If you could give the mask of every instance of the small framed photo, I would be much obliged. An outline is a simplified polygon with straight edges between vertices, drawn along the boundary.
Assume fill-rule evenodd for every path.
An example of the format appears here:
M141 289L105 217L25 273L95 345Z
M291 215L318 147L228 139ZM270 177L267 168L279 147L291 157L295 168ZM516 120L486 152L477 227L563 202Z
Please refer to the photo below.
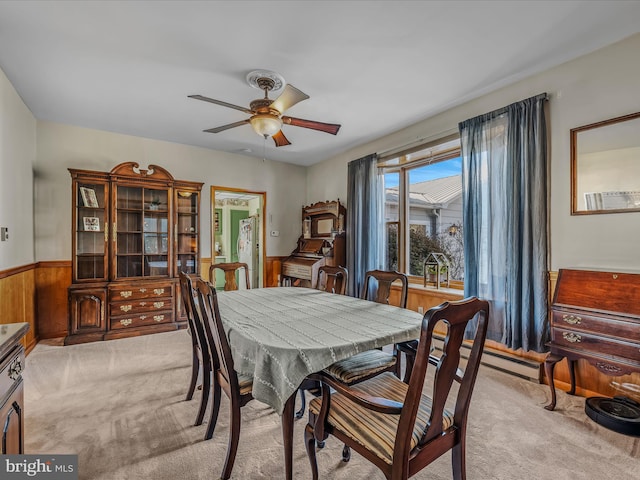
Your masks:
M86 187L80 187L80 191L83 201L85 207L95 208L99 208L97 197L94 189Z
M83 217L84 230L87 231L100 231L99 217Z

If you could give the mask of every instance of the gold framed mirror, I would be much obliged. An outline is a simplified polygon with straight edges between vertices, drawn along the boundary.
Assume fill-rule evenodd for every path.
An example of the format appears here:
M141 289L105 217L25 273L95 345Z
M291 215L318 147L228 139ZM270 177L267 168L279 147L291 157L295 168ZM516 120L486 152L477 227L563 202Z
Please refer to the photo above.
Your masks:
M640 112L639 112L571 129L571 215L618 213L640 211Z

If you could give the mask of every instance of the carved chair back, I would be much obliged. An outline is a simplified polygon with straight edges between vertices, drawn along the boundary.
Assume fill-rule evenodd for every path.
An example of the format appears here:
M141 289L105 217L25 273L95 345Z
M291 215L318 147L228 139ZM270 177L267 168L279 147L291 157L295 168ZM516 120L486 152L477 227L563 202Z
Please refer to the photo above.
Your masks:
M408 293L408 280L405 274L395 271L372 270L365 273L365 281L362 289L361 298L384 304L389 304L389 298L391 294L391 286L394 282L399 281L401 286L400 301L396 306L406 309Z
M348 280L348 274L347 269L341 266L333 267L324 265L319 268L318 273L318 289L337 294L343 295L345 294Z
M251 288L250 284L248 264L239 262L231 262L227 263L212 264L210 267L209 272L210 281L215 287L215 269L223 270L225 279L224 289L225 291L238 290L239 286L236 277L236 272L240 269L244 269L245 275L245 284L247 289Z

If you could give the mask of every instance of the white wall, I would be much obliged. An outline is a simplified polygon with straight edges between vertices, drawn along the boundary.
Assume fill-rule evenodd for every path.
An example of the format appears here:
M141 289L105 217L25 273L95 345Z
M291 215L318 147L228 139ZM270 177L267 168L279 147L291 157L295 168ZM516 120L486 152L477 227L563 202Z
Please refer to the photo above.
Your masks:
M570 129L615 117L640 111L640 33L618 43L526 79L515 84L443 112L419 123L373 142L363 145L309 168L307 172L307 204L326 199L346 199L346 178L348 162L374 152L381 152L423 139L434 139L457 130L459 122L543 92L550 94L547 122L550 141L550 233L551 237L550 268L591 267L640 272L640 257L637 240L640 236L640 213L570 216Z
M280 237L267 237L267 256L285 256L293 250L301 230L299 211L305 200L305 168L282 163L172 143L42 121L37 121L37 158L35 162L35 243L36 257L39 261L71 259L71 178L67 168L108 171L119 163L133 161L145 168L152 164L166 168L176 179L204 182L201 203L201 251L203 257L209 257L211 252L211 224L210 185L267 192L267 229L280 231Z
M34 263L33 218L33 176L32 169L36 153L36 120L0 69L0 226L9 228L9 240L0 243L0 270Z

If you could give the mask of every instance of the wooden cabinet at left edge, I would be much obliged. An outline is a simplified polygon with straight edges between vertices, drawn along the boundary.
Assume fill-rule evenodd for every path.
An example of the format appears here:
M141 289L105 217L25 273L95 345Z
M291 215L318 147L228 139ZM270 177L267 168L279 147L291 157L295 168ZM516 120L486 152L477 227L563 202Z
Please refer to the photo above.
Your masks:
M179 271L198 276L200 265L200 202L202 183L176 180L162 167L151 165L145 171L135 162L125 162L108 172L69 169L72 180L72 284L68 289L69 311L69 329L65 341L66 345L174 330L186 325L178 283Z

